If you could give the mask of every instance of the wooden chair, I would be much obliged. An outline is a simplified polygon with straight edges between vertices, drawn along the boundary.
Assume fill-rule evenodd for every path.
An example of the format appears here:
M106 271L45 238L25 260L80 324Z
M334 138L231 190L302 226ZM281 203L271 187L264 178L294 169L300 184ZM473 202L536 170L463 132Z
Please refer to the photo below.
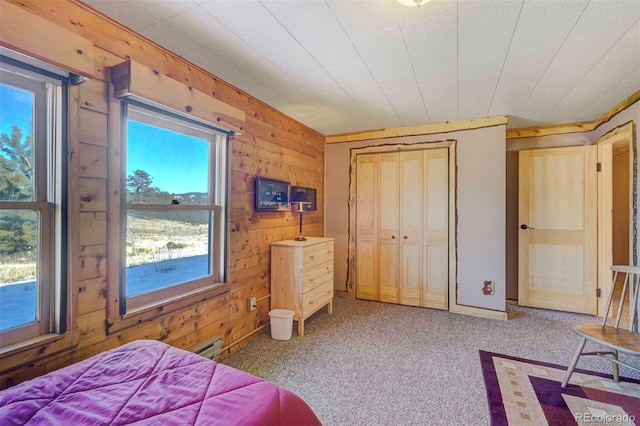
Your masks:
M601 325L578 325L573 328L574 332L580 336L581 340L561 386L565 388L569 381L579 359L583 355L597 355L612 362L614 381L619 382L619 365L635 370L640 372L640 368L618 360L618 353L622 352L631 355L640 356L640 337L635 320L638 306L638 296L640 288L640 266L612 266L613 276L613 282ZM622 289L619 294L619 300L616 317L613 325L607 325L610 309L616 293L618 273L626 274ZM626 329L620 326L621 318L626 296L629 288L629 325ZM610 350L591 352L582 352L587 341L594 342L605 347Z

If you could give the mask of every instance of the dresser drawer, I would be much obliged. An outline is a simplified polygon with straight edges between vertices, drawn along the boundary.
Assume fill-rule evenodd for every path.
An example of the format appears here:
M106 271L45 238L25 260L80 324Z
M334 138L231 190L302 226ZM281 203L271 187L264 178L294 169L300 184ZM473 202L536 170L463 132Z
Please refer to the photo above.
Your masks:
M306 318L331 301L333 297L333 281L331 280L317 286L316 288L312 289L303 295L303 308L302 306L303 317Z
M303 294L326 282L327 281L333 281L333 259L328 261L304 271L303 274Z
M306 270L322 264L328 261L333 259L334 252L333 241L318 244L304 248L303 255L303 268Z

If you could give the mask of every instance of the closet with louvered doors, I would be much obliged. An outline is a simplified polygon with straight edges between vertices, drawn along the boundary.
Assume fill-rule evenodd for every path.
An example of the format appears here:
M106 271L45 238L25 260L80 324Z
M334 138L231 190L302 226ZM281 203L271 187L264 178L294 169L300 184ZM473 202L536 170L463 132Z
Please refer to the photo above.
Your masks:
M448 148L438 148L369 153L361 153L356 156L355 214L356 236L356 298L415 306L447 309L448 287L448 214L449 192Z

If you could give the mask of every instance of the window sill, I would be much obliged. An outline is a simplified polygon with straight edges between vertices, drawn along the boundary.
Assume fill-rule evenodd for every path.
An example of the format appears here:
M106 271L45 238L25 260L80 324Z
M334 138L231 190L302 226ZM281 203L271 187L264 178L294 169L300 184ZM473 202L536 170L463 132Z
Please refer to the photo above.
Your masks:
M110 318L107 324L107 334L112 335L141 324L153 321L163 316L188 308L193 305L228 293L230 287L228 283L217 283L202 288L144 305L133 308L123 315L114 318Z
M65 334L49 333L29 339L0 348L0 358L5 358L18 353L53 343L64 338Z

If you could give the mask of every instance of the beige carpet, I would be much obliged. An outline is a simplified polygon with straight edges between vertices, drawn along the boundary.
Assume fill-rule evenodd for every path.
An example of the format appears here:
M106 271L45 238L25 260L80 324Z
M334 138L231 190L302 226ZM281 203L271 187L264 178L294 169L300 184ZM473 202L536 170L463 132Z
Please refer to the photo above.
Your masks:
M325 425L487 425L490 421L478 349L568 366L579 340L570 329L574 324L598 322L591 316L509 306L511 320L499 321L463 316L435 310L371 302L334 299L334 315L328 315L324 309L305 322L305 336L300 338L295 335L288 341L275 341L265 334L223 362L292 390L307 402ZM583 357L577 367L609 373L609 364L594 357ZM627 369L621 369L621 375L640 378Z

